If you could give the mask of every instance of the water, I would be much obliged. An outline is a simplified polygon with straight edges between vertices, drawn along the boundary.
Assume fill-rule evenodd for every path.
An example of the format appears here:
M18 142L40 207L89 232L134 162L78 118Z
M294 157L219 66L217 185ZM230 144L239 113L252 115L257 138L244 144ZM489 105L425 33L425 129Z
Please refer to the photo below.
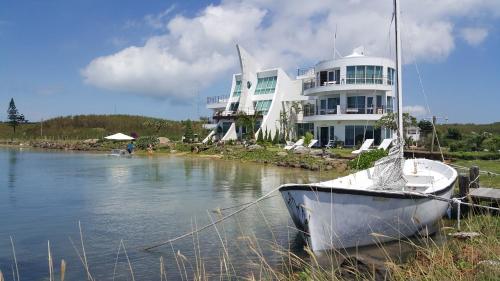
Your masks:
M195 249L199 248L207 273L217 277L220 273L221 242L214 228L210 228L199 234L199 242L194 245L191 237L179 241L151 252L142 251L143 247L178 236L210 222L209 213L213 220L217 215L210 210L251 202L283 183L319 181L318 173L270 166L193 157L140 157L126 158L112 157L100 154L8 149L0 149L0 268L10 281L13 261L10 236L14 239L21 280L41 280L48 277L47 254L47 243L49 239L56 269L63 258L67 263L67 280L82 280L86 277L84 268L70 240L74 241L76 248L81 251L78 221L82 224L86 253L91 273L99 280L112 280L118 246L122 238L137 280L159 280L160 256L164 256L167 273L170 280L181 279L173 253L178 251L193 264L186 264L188 273L195 264ZM237 275L243 276L253 269L248 260L253 256L246 246L244 237L255 237L264 241L271 241L300 253L302 248L302 242L295 230L280 196L275 196L217 226L222 239L227 242L228 251ZM116 271L121 280L130 279L125 256L121 250ZM269 247L262 247L263 252L273 265L280 262Z

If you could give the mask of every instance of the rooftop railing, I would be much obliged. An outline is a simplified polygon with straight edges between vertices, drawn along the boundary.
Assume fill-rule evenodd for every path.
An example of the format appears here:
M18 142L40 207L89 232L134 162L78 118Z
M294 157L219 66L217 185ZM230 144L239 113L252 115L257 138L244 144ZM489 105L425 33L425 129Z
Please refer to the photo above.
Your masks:
M314 72L314 67L310 67L308 68L298 68L297 71L297 76L312 75L314 75L315 71Z
M229 96L227 95L221 95L217 96L207 97L207 104L225 103L228 102L229 98Z

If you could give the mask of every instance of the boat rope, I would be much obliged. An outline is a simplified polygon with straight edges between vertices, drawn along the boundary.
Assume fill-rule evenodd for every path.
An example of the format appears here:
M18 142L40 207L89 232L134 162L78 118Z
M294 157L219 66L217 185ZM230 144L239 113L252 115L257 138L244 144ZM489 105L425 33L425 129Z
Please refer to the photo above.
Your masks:
M227 210L241 207L246 205L251 204L254 202L252 201L250 202L248 202L237 205L227 207L223 208L216 208L211 211L216 213ZM266 198L267 199L278 196L279 195L273 195Z
M221 218L206 225L200 228L184 234L175 238L150 246L149 246L143 249L147 251L163 246L192 235L200 232L225 220L235 215L264 200L270 198L273 193L279 190L280 186L268 192L254 201L225 216L221 217Z

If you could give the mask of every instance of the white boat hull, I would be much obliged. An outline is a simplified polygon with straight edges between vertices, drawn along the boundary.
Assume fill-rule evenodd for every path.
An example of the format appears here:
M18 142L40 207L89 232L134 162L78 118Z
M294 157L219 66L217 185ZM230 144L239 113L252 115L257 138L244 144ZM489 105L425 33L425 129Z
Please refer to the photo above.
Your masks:
M280 191L290 214L297 228L305 234L313 251L364 246L409 237L423 231L431 233L436 230L435 226L447 211L448 203L438 200L431 199L413 192L373 190L350 188L338 188L317 184L304 185L294 184L288 184L281 187ZM429 194L449 199L452 195L456 176L446 186Z

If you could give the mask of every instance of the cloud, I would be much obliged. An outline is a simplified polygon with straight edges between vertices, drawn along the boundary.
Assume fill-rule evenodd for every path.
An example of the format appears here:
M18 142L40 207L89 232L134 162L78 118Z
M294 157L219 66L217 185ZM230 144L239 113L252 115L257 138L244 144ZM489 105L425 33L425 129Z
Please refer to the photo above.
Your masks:
M362 1L328 0L309 0L305 6L303 0L261 0L223 1L219 4L206 6L194 16L174 15L172 7L156 15L148 15L144 19L156 31L161 30L162 34L150 37L143 46L129 46L113 54L96 58L89 63L81 72L86 83L105 89L166 98L187 99L194 97L196 91L200 91L220 80L227 81L229 73L238 71L238 61L234 45L239 43L254 55L261 65L272 67L280 66L291 73L294 68L312 65L320 60L332 57L333 35L337 28L337 49L345 56L355 47L364 46L367 55L394 56L393 35L391 26L392 6L390 2L382 0ZM446 59L455 47L456 31L454 27L461 21L470 20L478 21L479 15L486 20L500 17L500 1L488 0L466 0L457 2L453 0L409 0L402 3L402 32L404 62L409 63L415 60L433 62Z
M488 30L484 28L468 27L467 28L463 28L459 31L461 36L469 45L473 46L477 46L481 44L486 38L488 35Z
M408 113L413 116L418 117L424 117L429 114L428 113L427 109L423 106L419 105L411 105L407 106L403 106L403 112Z

